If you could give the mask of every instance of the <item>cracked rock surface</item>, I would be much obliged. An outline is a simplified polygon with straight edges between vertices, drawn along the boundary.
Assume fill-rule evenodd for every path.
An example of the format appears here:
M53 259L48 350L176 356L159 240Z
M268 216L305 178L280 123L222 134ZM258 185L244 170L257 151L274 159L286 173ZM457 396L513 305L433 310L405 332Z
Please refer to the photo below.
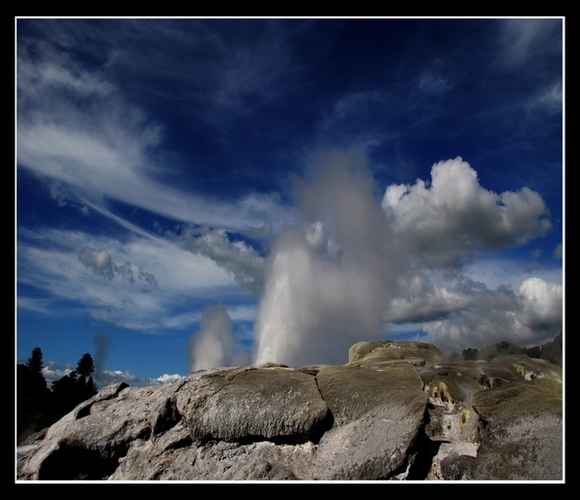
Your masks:
M351 347L349 364L337 366L314 365L293 368L275 364L206 370L193 373L176 383L164 386L136 388L121 384L107 386L31 441L17 449L17 480L25 480L489 480L562 480L562 383L560 366L524 355L500 356L488 361L447 362L437 347L417 342L383 341L358 343Z

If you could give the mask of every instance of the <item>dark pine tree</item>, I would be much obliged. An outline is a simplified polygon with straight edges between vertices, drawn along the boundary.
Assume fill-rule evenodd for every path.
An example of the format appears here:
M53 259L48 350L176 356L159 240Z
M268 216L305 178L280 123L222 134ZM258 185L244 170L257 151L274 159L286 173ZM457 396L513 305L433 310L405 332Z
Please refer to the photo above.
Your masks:
M42 372L43 366L41 349L37 347L33 349L31 356L25 364L18 364L16 377L17 385L17 437L18 443L29 435L42 429L52 423L50 418L49 411L51 395Z
M77 405L97 393L97 387L91 375L95 371L93 359L90 354L85 353L78 362L75 370L58 380L53 382L52 387L52 392L54 396L56 417L59 418L72 410Z

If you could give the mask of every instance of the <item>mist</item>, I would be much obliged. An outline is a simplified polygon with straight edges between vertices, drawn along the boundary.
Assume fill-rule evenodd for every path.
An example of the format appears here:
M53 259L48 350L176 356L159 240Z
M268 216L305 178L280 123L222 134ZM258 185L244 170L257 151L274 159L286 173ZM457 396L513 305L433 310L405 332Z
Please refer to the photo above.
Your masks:
M103 332L100 329L95 335L93 339L93 343L95 347L94 363L96 375L97 378L102 374L105 361L107 359L109 351L110 343L109 337Z
M232 321L225 306L219 304L205 306L202 313L199 329L189 340L187 347L187 356L191 364L191 372L210 368L241 365L248 362L247 355L234 338L233 334Z
M362 155L331 151L321 156L306 179L296 182L299 224L283 229L273 244L266 263L264 292L259 307L255 330L255 363L273 361L293 366L316 362L327 363L346 362L350 346L360 340L375 340L383 330L385 312L390 302L397 294L399 278L409 269L404 253L394 239L386 217L374 195L373 178Z

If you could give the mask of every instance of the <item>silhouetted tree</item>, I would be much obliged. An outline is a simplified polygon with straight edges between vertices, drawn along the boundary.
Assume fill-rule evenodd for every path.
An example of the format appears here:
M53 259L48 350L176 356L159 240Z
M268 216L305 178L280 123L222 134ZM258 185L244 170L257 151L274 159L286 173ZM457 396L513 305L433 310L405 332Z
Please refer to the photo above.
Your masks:
M92 357L89 353L85 353L82 357L77 364L76 373L81 377L85 378L89 377L93 373L95 369L94 364Z
M88 399L97 393L97 388L92 376L95 370L93 359L89 353L85 353L77 363L77 367L75 371L77 376L77 383L79 391L79 397L82 397L81 401Z
M51 393L48 389L45 378L42 373L42 350L37 347L33 349L31 356L25 364L18 364L16 376L17 378L17 440L19 441L30 434L42 429L51 423L50 419L49 410Z
M51 425L74 408L78 404L97 393L97 387L92 377L95 370L93 359L89 353L85 353L78 362L75 370L52 383L52 391L48 389L45 378L42 373L43 365L41 348L36 347L25 364L17 364L17 439L19 443L29 435Z
M478 349L472 348L468 348L463 350L461 354L464 360L476 360L478 357Z
M35 347L33 350L31 355L27 361L26 366L34 373L42 374L43 362L42 358L43 356L40 347Z
M52 383L52 390L55 400L55 409L59 418L70 411L77 405L97 393L97 387L91 375L95 371L93 359L90 354L85 353L78 362L76 368L71 373Z

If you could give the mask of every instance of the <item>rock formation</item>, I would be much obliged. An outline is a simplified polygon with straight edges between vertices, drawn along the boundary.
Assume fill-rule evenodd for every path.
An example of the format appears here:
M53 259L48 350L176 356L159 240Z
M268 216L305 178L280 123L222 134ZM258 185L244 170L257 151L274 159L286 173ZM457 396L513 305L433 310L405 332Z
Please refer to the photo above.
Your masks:
M356 343L350 350L347 365L290 367L274 364L198 371L170 386L135 388L123 383L107 386L39 435L17 449L17 479L22 480L396 480L563 480L562 434L562 369L544 359L535 359L523 354L496 357L491 360L445 361L443 353L433 345L416 342L381 341Z

